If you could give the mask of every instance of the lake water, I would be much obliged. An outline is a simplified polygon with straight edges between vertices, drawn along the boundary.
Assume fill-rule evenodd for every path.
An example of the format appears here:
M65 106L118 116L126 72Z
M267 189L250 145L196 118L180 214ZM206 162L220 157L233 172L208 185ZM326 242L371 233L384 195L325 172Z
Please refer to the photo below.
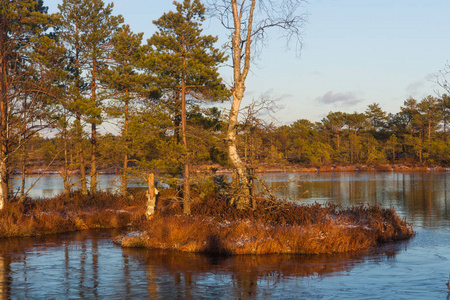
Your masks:
M450 274L450 173L388 173L354 172L355 173L265 174L261 176L276 190L277 195L297 200L302 197L304 204L315 202L323 203L327 201L345 206L363 203L379 204L385 207L394 206L398 213L414 224L417 235L409 241L385 245L367 252L312 256L280 255L221 257L210 257L196 254L164 253L140 249L122 249L111 242L117 231L88 231L35 238L20 239L16 238L0 240L0 298L29 299L41 298L139 299L319 299L450 299L446 284ZM62 189L55 177L50 176L36 186L35 195L48 193ZM110 176L101 179L105 182L112 181Z

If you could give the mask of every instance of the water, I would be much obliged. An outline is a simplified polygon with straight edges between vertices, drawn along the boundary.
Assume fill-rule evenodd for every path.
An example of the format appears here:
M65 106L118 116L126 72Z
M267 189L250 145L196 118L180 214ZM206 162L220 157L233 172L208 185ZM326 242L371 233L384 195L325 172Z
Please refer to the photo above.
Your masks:
M29 191L27 195L32 198L38 198L53 197L64 192L63 177L57 174L47 174L42 176L36 175L27 176L25 180L25 191ZM120 176L111 174L101 174L98 178L98 188L102 190L113 192L120 190ZM21 178L17 177L12 179L13 190L15 194L20 194L21 184ZM73 176L70 183L74 185L74 190L79 189L79 184L77 184L79 180L79 176ZM128 185L130 188L139 187L135 182ZM87 183L90 183L90 176L87 176Z
M450 173L361 173L332 173L310 174L299 182L284 183L298 175L292 174L267 174L263 176L276 191L278 195L295 199L303 198L303 203L330 201L345 206L363 203L379 204L386 207L394 206L399 213L413 223L417 234L412 240L383 246L366 252L315 256L274 255L254 256L240 256L227 258L211 257L196 254L164 253L140 249L123 249L110 242L118 231L88 231L35 238L0 240L0 298L29 299L43 298L136 299L203 299L207 298L228 299L435 299L450 298L446 285L450 272L450 219L449 200Z

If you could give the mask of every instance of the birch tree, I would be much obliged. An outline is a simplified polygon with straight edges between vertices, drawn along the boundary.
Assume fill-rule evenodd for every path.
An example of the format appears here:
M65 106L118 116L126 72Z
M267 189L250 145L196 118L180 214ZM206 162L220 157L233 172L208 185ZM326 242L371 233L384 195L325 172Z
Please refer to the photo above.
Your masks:
M268 40L268 30L273 29L279 29L288 40L293 39L300 47L301 29L305 21L304 14L299 12L303 0L210 0L210 7L212 12L229 32L230 41L228 45L230 50L233 70L232 95L232 102L228 120L227 141L230 160L237 172L236 184L242 193L236 200L237 207L241 209L250 205L250 191L247 167L240 157L237 147L237 133L239 112L246 88L246 81L251 68L251 63Z

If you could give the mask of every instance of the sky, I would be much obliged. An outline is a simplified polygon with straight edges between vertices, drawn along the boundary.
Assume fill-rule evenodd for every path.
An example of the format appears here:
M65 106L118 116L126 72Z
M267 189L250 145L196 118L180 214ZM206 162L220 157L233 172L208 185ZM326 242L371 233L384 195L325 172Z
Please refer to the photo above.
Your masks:
M438 96L441 92L435 78L450 60L450 19L447 15L450 11L450 0L309 0L298 13L307 13L307 21L302 30L302 47L300 55L274 32L270 36L267 46L256 61L247 80L247 87L243 102L243 106L264 96L277 100L278 111L275 115L277 125L289 124L299 119L307 119L313 122L319 121L331 111L354 112L364 112L369 104L378 103L383 110L389 113L397 113L406 99L410 97L420 100L428 95ZM114 14L121 14L134 32L144 32L144 39L148 38L157 30L152 22L164 13L175 9L171 0L115 0L114 5ZM218 48L227 41L227 33L215 21L206 21L204 25L206 34L218 35L219 40ZM49 12L57 12L57 6L63 0L44 0L44 4L49 7ZM225 82L231 83L231 68L224 66L220 70ZM230 107L231 103L225 103L224 108Z

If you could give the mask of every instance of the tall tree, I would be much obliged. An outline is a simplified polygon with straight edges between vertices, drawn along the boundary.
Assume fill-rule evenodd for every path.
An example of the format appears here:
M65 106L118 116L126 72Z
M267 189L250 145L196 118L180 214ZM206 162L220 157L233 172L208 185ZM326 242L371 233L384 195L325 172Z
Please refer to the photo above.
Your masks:
M99 0L91 0L87 2L88 8L91 12L85 20L86 32L84 40L87 52L88 74L88 78L90 82L90 108L87 115L88 121L91 125L91 153L90 176L90 192L94 194L97 190L98 180L98 149L97 145L98 139L97 126L102 123L101 111L101 102L103 98L99 93L100 82L98 78L101 71L106 68L111 49L111 45L110 41L114 32L118 29L119 24L124 22L122 16L112 16L113 3L105 5L103 1Z
M246 81L250 70L252 57L254 57L259 41L262 46L267 38L267 31L271 28L277 28L282 30L285 36L289 37L293 37L300 41L300 29L304 22L303 16L297 13L302 0L281 0L277 1L265 0L260 1L254 0L211 0L211 5L213 12L219 19L225 28L230 31L230 41L229 45L231 53L233 70L232 97L232 103L229 115L227 139L230 160L237 172L238 176L237 180L243 195L237 198L237 207L241 209L250 205L250 190L248 176L245 164L241 159L238 153L237 146L237 139L238 117L241 104L246 87Z
M143 65L143 48L141 44L143 33L135 34L131 31L129 26L125 25L114 34L111 40L113 48L110 54L110 67L103 71L101 80L110 91L111 105L108 110L111 116L116 118L120 118L122 122L121 131L122 136L123 152L122 186L121 190L124 197L127 193L128 181L128 168L131 138L129 133L130 111L130 105L150 88L144 89L144 84L150 85L150 80L148 76L138 70Z
M205 19L205 8L199 0L185 0L181 3L174 1L176 12L170 11L154 22L158 30L148 41L154 61L152 65L153 71L159 76L161 86L168 96L176 95L181 105L181 128L182 142L186 152L184 166L184 182L183 205L185 214L190 214L190 157L187 133L187 103L188 97L199 99L213 100L227 95L218 73L218 65L225 61L225 55L213 46L217 41L217 37L202 34L202 23Z
M360 151L360 140L358 136L358 132L363 128L366 123L366 115L362 113L353 112L355 113L344 113L344 117L345 123L349 130L354 134L349 134L350 156L350 163L355 163L355 155L357 159L359 159Z
M105 68L109 52L110 40L113 33L122 21L122 16L112 16L113 4L106 5L100 0L64 0L62 4L58 6L62 18L61 31L61 38L67 50L71 62L68 68L72 71L71 81L68 85L72 94L66 106L75 116L75 127L77 131L78 149L82 193L87 194L86 168L83 145L83 126L82 121L86 121L91 124L91 180L90 184L91 192L95 193L97 188L97 127L101 122L101 110L99 106L102 99L98 94L99 84L98 76L101 69Z
M388 118L386 112L382 110L378 103L375 103L368 105L367 110L366 108L365 114L369 123L371 133L377 138L382 138L383 136L384 131L386 130Z
M60 39L65 47L69 63L67 67L70 73L66 81L66 96L61 103L75 118L73 125L76 143L81 187L81 191L84 195L88 193L86 177L86 167L83 143L84 133L82 120L88 105L88 100L84 95L88 89L88 85L83 78L83 70L87 64L86 53L86 48L83 37L85 33L84 19L90 12L86 4L88 0L63 0L62 4L58 6L61 18L61 24L59 29Z
M335 150L340 151L341 132L345 124L344 113L337 111L339 112L331 112L325 117L327 118L322 119L322 122L326 129L328 129L335 137L336 135Z
M444 140L448 146L448 139L449 141L448 134L448 125L450 121L450 98L447 94L443 94L439 101L442 114L442 120L443 126Z
M22 1L0 1L0 8L0 210L7 203L10 168L9 160L11 155L21 147L27 139L31 137L42 128L45 112L54 78L54 65L58 57L59 48L52 37L50 27L55 24L56 19L54 15L47 14L47 8L43 6L43 2L34 0L24 0Z
M430 143L432 135L437 128L441 119L442 113L441 107L439 106L439 102L437 98L431 96L427 96L418 103L417 107L419 111L421 117L420 117L423 129L427 133L423 135L425 136L426 134L428 143Z

